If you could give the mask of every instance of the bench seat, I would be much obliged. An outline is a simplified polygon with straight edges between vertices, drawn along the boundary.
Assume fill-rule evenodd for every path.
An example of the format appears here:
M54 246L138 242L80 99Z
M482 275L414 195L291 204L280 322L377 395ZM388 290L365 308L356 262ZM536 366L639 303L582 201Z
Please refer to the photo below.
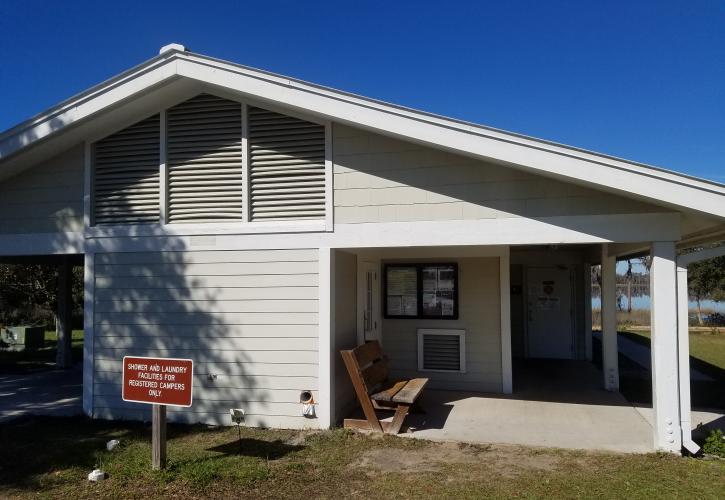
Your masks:
M400 380L395 382L386 389L371 394L370 399L381 402L390 402L410 404L414 404L422 392L428 382L428 378L416 378L408 380Z
M383 353L379 343L375 341L371 341L350 350L341 350L340 352L366 419L344 419L344 427L365 430L395 434L399 432L406 416L411 409L420 409L417 401L428 382L428 378L417 378L406 380L388 381L389 369L388 359ZM395 411L392 422L381 422L376 414L376 410Z

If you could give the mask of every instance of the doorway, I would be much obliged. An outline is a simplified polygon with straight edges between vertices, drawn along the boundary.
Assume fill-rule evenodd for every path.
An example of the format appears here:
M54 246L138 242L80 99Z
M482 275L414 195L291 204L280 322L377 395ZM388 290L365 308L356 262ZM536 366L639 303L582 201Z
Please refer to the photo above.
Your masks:
M526 271L527 281L527 354L529 358L574 359L574 342L572 322L572 303L571 272L569 268L562 266L555 267L528 267Z

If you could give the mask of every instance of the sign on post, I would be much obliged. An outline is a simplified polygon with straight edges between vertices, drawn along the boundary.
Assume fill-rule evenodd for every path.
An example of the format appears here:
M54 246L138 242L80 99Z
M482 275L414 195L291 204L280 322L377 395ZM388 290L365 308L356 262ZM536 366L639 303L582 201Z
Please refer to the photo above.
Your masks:
M188 407L192 405L192 382L193 360L187 359L135 357L126 356L123 359L123 390L122 397L124 401L166 405Z
M173 406L190 407L192 403L193 363L190 359L137 357L126 355L123 359L123 376L122 397L124 401L153 404L152 425L152 469L160 469L166 466L166 406Z

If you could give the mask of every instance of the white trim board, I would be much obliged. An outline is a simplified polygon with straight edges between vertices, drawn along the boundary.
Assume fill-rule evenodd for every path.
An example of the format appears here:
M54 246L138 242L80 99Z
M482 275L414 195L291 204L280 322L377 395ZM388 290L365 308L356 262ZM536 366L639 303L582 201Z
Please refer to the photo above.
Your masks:
M121 238L114 236L86 239L87 248L100 252L199 250L293 248L360 248L422 247L556 244L607 243L617 241L652 241L675 240L679 238L679 213L655 214L642 214L558 217L539 219L516 218L448 221L353 224L336 224L334 232L297 232L288 234L217 234L195 235L171 234L141 235ZM2 253L2 239L0 239L0 253Z
M68 254L84 254L86 242L82 232L57 232L55 233L36 233L14 234L0 234L0 255L6 256L25 255L45 255Z
M322 118L352 125L478 158L496 161L531 172L589 186L631 197L646 199L672 207L689 209L725 218L725 185L669 171L553 143L392 105L200 55L176 50L171 50L50 110L0 135L0 159L13 156L38 140L58 135L63 130L119 103L180 76L190 80L233 90L243 95L287 107L316 114Z

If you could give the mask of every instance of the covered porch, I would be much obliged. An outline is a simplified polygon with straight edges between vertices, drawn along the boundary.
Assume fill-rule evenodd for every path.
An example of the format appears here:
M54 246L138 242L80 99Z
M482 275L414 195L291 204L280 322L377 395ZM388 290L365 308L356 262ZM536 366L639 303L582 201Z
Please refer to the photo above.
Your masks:
M392 376L397 379L424 377L431 379L420 401L427 413L409 415L406 436L480 443L504 443L628 452L649 452L657 449L678 452L684 446L693 446L690 437L689 369L686 350L687 326L677 322L683 286L677 282L677 258L675 242L656 242L630 246L608 244L432 247L330 250L330 280L335 290L330 304L332 345L331 359L332 423L360 412L338 352L374 339L380 341L389 359ZM615 261L622 252L642 251L643 247L651 256L653 346L652 351L652 378L653 408L636 408L620 394L616 321ZM457 267L455 318L400 318L386 313L389 292L386 287L388 268L415 264ZM426 368L423 335L436 332L450 336L461 330L457 366ZM602 370L592 364L591 265L602 264ZM427 290L419 290L419 301Z

